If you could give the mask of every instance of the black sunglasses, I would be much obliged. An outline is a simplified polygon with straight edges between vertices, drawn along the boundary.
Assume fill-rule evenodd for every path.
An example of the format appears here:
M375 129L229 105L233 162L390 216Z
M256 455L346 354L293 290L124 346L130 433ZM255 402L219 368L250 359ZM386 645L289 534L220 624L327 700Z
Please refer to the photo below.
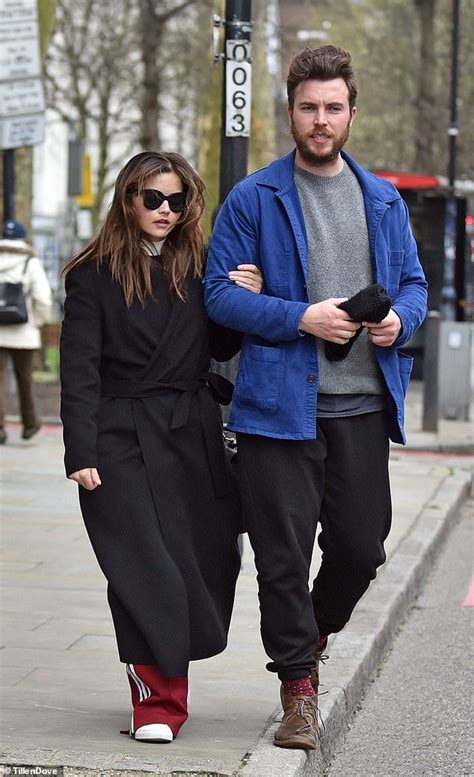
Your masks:
M156 189L145 189L141 192L144 207L149 210L154 210L159 208L165 200L167 201L170 209L173 212L179 213L184 211L186 207L186 202L187 192L176 192L168 195Z

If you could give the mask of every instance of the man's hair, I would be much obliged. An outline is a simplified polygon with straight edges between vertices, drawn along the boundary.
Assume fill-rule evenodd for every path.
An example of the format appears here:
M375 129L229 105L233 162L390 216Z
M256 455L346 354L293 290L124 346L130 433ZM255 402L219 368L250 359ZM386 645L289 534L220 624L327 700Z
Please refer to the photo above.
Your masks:
M352 59L350 53L340 48L330 45L326 45L316 49L306 48L294 57L290 65L287 81L287 92L289 108L293 110L296 90L300 83L308 79L323 80L329 80L341 78L345 81L349 91L349 104L350 110L354 107L357 95L357 81L352 65Z

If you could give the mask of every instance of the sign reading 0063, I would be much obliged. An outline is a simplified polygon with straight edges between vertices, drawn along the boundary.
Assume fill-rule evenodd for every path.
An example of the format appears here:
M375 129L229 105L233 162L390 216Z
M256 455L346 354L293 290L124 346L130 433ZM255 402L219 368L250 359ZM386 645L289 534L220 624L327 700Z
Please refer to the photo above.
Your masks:
M245 40L226 40L226 120L225 134L229 137L248 137L250 133L251 81L251 65L250 61L251 43Z

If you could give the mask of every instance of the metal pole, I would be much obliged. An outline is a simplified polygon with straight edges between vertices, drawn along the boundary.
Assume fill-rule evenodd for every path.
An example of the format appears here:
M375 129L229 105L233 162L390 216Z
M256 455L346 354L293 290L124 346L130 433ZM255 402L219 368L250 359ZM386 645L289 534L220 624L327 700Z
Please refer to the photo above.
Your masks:
M451 87L450 100L450 125L448 130L449 142L449 162L448 173L450 189L454 190L456 171L456 153L458 130L458 91L459 69L459 46L460 24L460 0L453 0L452 37Z
M250 129L251 81L251 0L226 0L225 13L225 20L217 18L219 26L225 26L224 51L222 55L214 51L214 62L224 62L224 70L222 98L221 146L219 204L213 215L214 220L223 202L234 185L248 174L248 153ZM238 355L225 363L213 363L213 369L235 383L238 364ZM222 407L224 423L229 419L230 407Z
M15 158L14 149L7 149L3 151L3 217L4 221L15 220L15 171L14 162Z
M451 70L450 111L450 122L448 130L448 187L449 187L445 219L444 264L441 310L444 320L456 320L456 302L455 275L456 243L457 209L455 190L457 138L459 132L458 125L458 88L459 52L460 0L453 0L452 13L452 47Z
M423 371L423 407L422 430L430 432L438 432L439 404L439 337L441 317L439 311L429 311L425 324L424 358Z
M240 180L247 175L249 138L244 136L227 136L226 131L226 114L228 101L226 76L224 73L223 86L221 142L220 178L220 205L222 203L233 186ZM228 41L236 40L251 41L251 0L226 0L225 19L225 48ZM224 61L227 69L227 60ZM239 121L235 124L238 128ZM237 105L241 104L237 100Z

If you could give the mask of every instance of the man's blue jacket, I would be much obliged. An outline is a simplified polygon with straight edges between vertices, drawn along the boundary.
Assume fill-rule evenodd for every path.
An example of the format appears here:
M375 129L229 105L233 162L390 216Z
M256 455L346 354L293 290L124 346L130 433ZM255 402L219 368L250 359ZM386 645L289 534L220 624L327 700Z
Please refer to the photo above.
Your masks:
M218 214L210 242L204 283L206 304L210 317L217 322L245 333L228 427L235 431L295 440L315 438L318 379L318 362L316 337L298 331L299 321L309 304L307 290L307 239L302 211L293 175L295 151L240 181L231 191ZM401 335L392 347L374 346L377 360L384 377L388 391L389 433L394 442L404 442L404 401L413 359L397 350L410 339L426 316L427 284L418 258L416 244L410 228L407 207L394 187L357 164L350 156L343 152L343 156L357 177L363 193L375 281L387 288L392 300L392 306L400 318L403 326ZM264 276L264 287L260 295L241 289L228 279L228 273L242 263L253 263L259 266Z

